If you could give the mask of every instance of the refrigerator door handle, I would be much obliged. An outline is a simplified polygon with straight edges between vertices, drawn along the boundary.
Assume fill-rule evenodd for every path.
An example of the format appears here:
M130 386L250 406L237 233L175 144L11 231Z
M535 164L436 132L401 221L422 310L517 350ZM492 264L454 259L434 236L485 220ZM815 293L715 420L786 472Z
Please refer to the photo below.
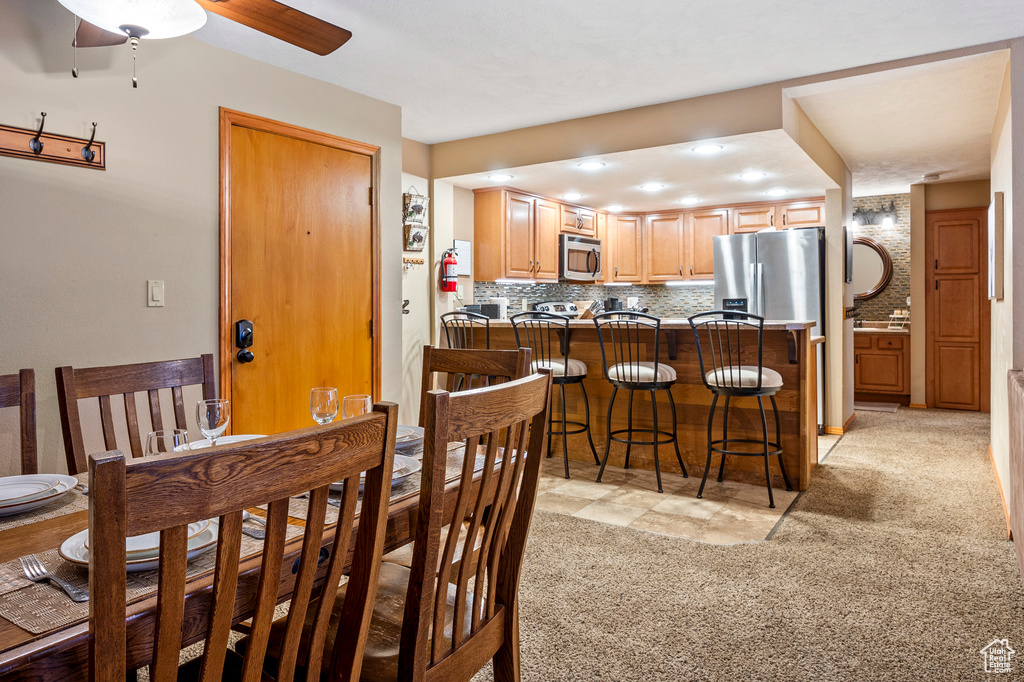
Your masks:
M757 306L756 314L760 316L764 317L765 313L764 286L764 279L763 264L759 262L755 267L755 279L754 288L756 292Z
M759 294L759 290L757 286L757 274L759 265L755 262L749 263L750 275L750 300L748 308L748 312L757 315L760 307Z

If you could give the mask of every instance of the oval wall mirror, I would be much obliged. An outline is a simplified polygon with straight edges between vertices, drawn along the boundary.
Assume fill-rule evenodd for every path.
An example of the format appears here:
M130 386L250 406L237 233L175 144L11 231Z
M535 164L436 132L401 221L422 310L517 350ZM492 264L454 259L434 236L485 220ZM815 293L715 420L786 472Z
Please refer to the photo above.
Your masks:
M867 237L858 236L853 239L853 276L851 286L853 288L855 300L866 300L878 295L888 286L892 276L892 260L890 254L879 242Z

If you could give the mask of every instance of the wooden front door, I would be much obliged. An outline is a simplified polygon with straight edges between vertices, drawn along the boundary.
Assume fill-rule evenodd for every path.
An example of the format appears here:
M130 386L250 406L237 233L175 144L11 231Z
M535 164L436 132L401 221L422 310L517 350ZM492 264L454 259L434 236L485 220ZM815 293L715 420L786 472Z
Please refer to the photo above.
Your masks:
M379 251L372 189L378 148L232 111L221 110L221 394L232 401L231 432L271 434L313 425L309 410L309 389L318 386L336 386L340 395L369 394L379 398L379 345L372 332L379 327ZM239 363L235 341L235 322L245 319L253 322L253 362Z
M990 310L986 295L987 267L985 241L987 233L987 208L929 211L926 215L926 306L927 314L926 337L926 374L929 406L942 408L989 411L989 358Z

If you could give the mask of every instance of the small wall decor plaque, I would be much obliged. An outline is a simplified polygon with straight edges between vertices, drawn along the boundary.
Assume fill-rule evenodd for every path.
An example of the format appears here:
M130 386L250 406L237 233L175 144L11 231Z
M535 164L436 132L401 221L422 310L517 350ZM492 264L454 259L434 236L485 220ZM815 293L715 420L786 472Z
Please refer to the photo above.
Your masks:
M428 231L427 226L407 223L404 226L404 251L423 251L427 243Z
M403 195L404 199L403 214L405 224L415 224L426 225L427 221L427 215L429 202L429 198L414 192L415 188L410 188L413 192L408 192Z

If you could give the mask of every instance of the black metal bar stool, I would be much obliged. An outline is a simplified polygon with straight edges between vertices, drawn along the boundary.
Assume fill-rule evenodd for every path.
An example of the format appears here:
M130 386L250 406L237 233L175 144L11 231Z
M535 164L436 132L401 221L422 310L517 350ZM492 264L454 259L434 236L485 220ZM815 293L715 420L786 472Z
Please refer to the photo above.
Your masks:
M510 320L513 325L517 346L530 348L532 354L531 371L535 373L539 369L551 369L553 386L558 386L561 392L561 431L554 430L555 416L553 412L549 415L549 436L561 436L566 479L570 478L568 460L567 435L586 433L595 463L600 464L590 430L590 418L589 399L583 382L587 375L587 365L582 361L569 357L570 341L569 319L560 315L542 312L524 312L511 316ZM567 421L565 387L570 384L579 384L583 394L585 413L585 422ZM551 458L551 442L549 438L547 456ZM570 431L569 426L575 427Z
M482 314L463 311L443 313L440 317L445 334L448 348L455 349L471 349L476 348L489 349L489 324L490 318ZM479 347L474 344L479 334L483 335L484 345Z
M605 376L613 387L607 414L608 443L597 479L600 483L609 457L612 441L626 443L625 468L629 469L629 458L632 445L652 445L659 493L663 491L658 451L659 445L672 443L684 477L688 476L679 449L676 434L676 411L671 389L677 379L676 369L658 360L661 339L660 318L642 313L607 312L595 316ZM652 399L653 429L633 429L633 395L635 391L649 391ZM619 389L629 390L627 429L611 430L611 421L613 406ZM667 391L671 408L672 432L658 430L657 390ZM636 440L634 433L650 434L651 440ZM651 355L650 346L653 337L653 361L641 359ZM618 436L624 433L628 434L625 439Z
M714 452L722 454L717 481L722 481L726 455L763 457L770 508L775 507L770 475L769 457L776 454L787 491L792 489L782 458L780 420L775 395L784 385L779 372L763 366L763 317L747 313L730 311L713 311L692 316L688 319L695 335L702 379L706 387L713 393L707 429L708 435L707 462L697 497L701 499ZM763 436L761 440L729 438L728 433L729 402L732 397L756 397L759 405ZM713 440L712 429L716 405L719 397L724 397L724 412L721 439ZM763 401L763 397L769 397L774 411L776 438L774 442L769 441L767 421ZM739 444L758 444L762 451L733 450L729 448ZM749 364L752 350L756 350L756 364ZM751 349L749 343L756 332L756 349Z

